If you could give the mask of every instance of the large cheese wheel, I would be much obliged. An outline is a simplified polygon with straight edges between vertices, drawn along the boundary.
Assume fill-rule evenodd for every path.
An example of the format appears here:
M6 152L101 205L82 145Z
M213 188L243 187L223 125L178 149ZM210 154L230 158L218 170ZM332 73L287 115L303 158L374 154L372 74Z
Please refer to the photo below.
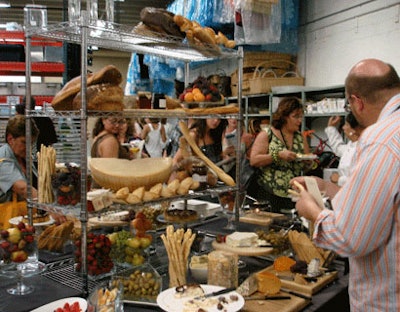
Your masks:
M113 158L92 158L89 163L92 177L100 186L116 191L124 187L128 187L131 193L135 189L142 186L146 187L147 189L156 184L166 182L171 173L172 167L172 160L169 156L164 158L145 158L129 160Z

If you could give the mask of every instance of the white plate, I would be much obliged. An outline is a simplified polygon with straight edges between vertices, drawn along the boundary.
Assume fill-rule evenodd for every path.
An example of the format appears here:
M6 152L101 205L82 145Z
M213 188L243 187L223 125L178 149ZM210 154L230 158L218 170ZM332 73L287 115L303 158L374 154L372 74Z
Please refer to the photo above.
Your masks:
M69 303L71 305L75 302L79 302L80 309L85 312L87 308L87 302L85 299L78 297L70 297L68 298L60 299L47 304L33 310L30 312L52 312L56 310L58 308L63 308L63 307L65 303Z
M157 304L164 310L168 312L182 312L184 309L184 303L191 299L189 297L183 298L176 298L175 295L176 292L175 287L166 290L160 293L157 298ZM224 311L229 312L234 312L238 311L243 307L245 302L243 297L235 291L233 291L222 295L228 297L232 294L238 296L238 301L231 302L227 305L224 305L225 308ZM224 287L209 285L201 285L205 293L205 294L213 292L218 291L224 288ZM222 310L218 310L217 306L213 307L208 307L206 312L219 312Z
M296 160L300 161L305 160L314 160L318 158L318 156L314 154L297 154L297 156Z
M88 220L91 225L112 226L125 225L129 223L127 221L123 221L120 219L129 214L129 212L127 211L120 211L122 212L118 212L110 214L105 214L104 216L98 217L93 217Z
M48 221L43 222L33 223L34 226L45 226L53 224L55 222L53 218L50 216ZM23 216L19 216L17 217L11 218L9 221L10 224L15 225L19 225L17 224L23 220Z

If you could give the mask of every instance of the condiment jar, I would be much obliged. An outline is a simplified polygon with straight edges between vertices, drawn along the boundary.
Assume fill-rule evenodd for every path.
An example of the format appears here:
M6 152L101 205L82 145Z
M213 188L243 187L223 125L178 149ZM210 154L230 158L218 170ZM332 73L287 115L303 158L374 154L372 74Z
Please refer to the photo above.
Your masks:
M192 168L192 176L193 180L199 182L200 186L199 185L199 190L203 190L207 188L208 187L207 178L208 169L203 161L199 159L197 159L193 161Z

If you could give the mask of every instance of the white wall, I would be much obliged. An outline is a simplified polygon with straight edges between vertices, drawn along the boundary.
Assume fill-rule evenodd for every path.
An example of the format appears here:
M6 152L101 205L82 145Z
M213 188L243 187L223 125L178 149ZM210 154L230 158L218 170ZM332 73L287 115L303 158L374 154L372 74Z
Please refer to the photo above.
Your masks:
M378 58L392 64L400 74L400 0L351 0L300 0L300 17L298 62L300 71L305 78L305 85L310 86L316 86L320 87L343 84L349 69L358 61L365 58Z

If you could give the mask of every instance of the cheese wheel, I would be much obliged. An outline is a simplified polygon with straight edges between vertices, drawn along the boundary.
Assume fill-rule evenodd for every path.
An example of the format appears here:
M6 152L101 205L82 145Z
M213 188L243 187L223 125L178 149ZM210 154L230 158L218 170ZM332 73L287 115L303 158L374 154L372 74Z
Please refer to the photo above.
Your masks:
M90 167L92 178L101 186L116 191L124 187L129 187L130 192L142 186L148 189L158 183L165 183L171 174L172 166L172 160L169 156L164 158L145 158L129 160L113 158L91 158L89 165Z

